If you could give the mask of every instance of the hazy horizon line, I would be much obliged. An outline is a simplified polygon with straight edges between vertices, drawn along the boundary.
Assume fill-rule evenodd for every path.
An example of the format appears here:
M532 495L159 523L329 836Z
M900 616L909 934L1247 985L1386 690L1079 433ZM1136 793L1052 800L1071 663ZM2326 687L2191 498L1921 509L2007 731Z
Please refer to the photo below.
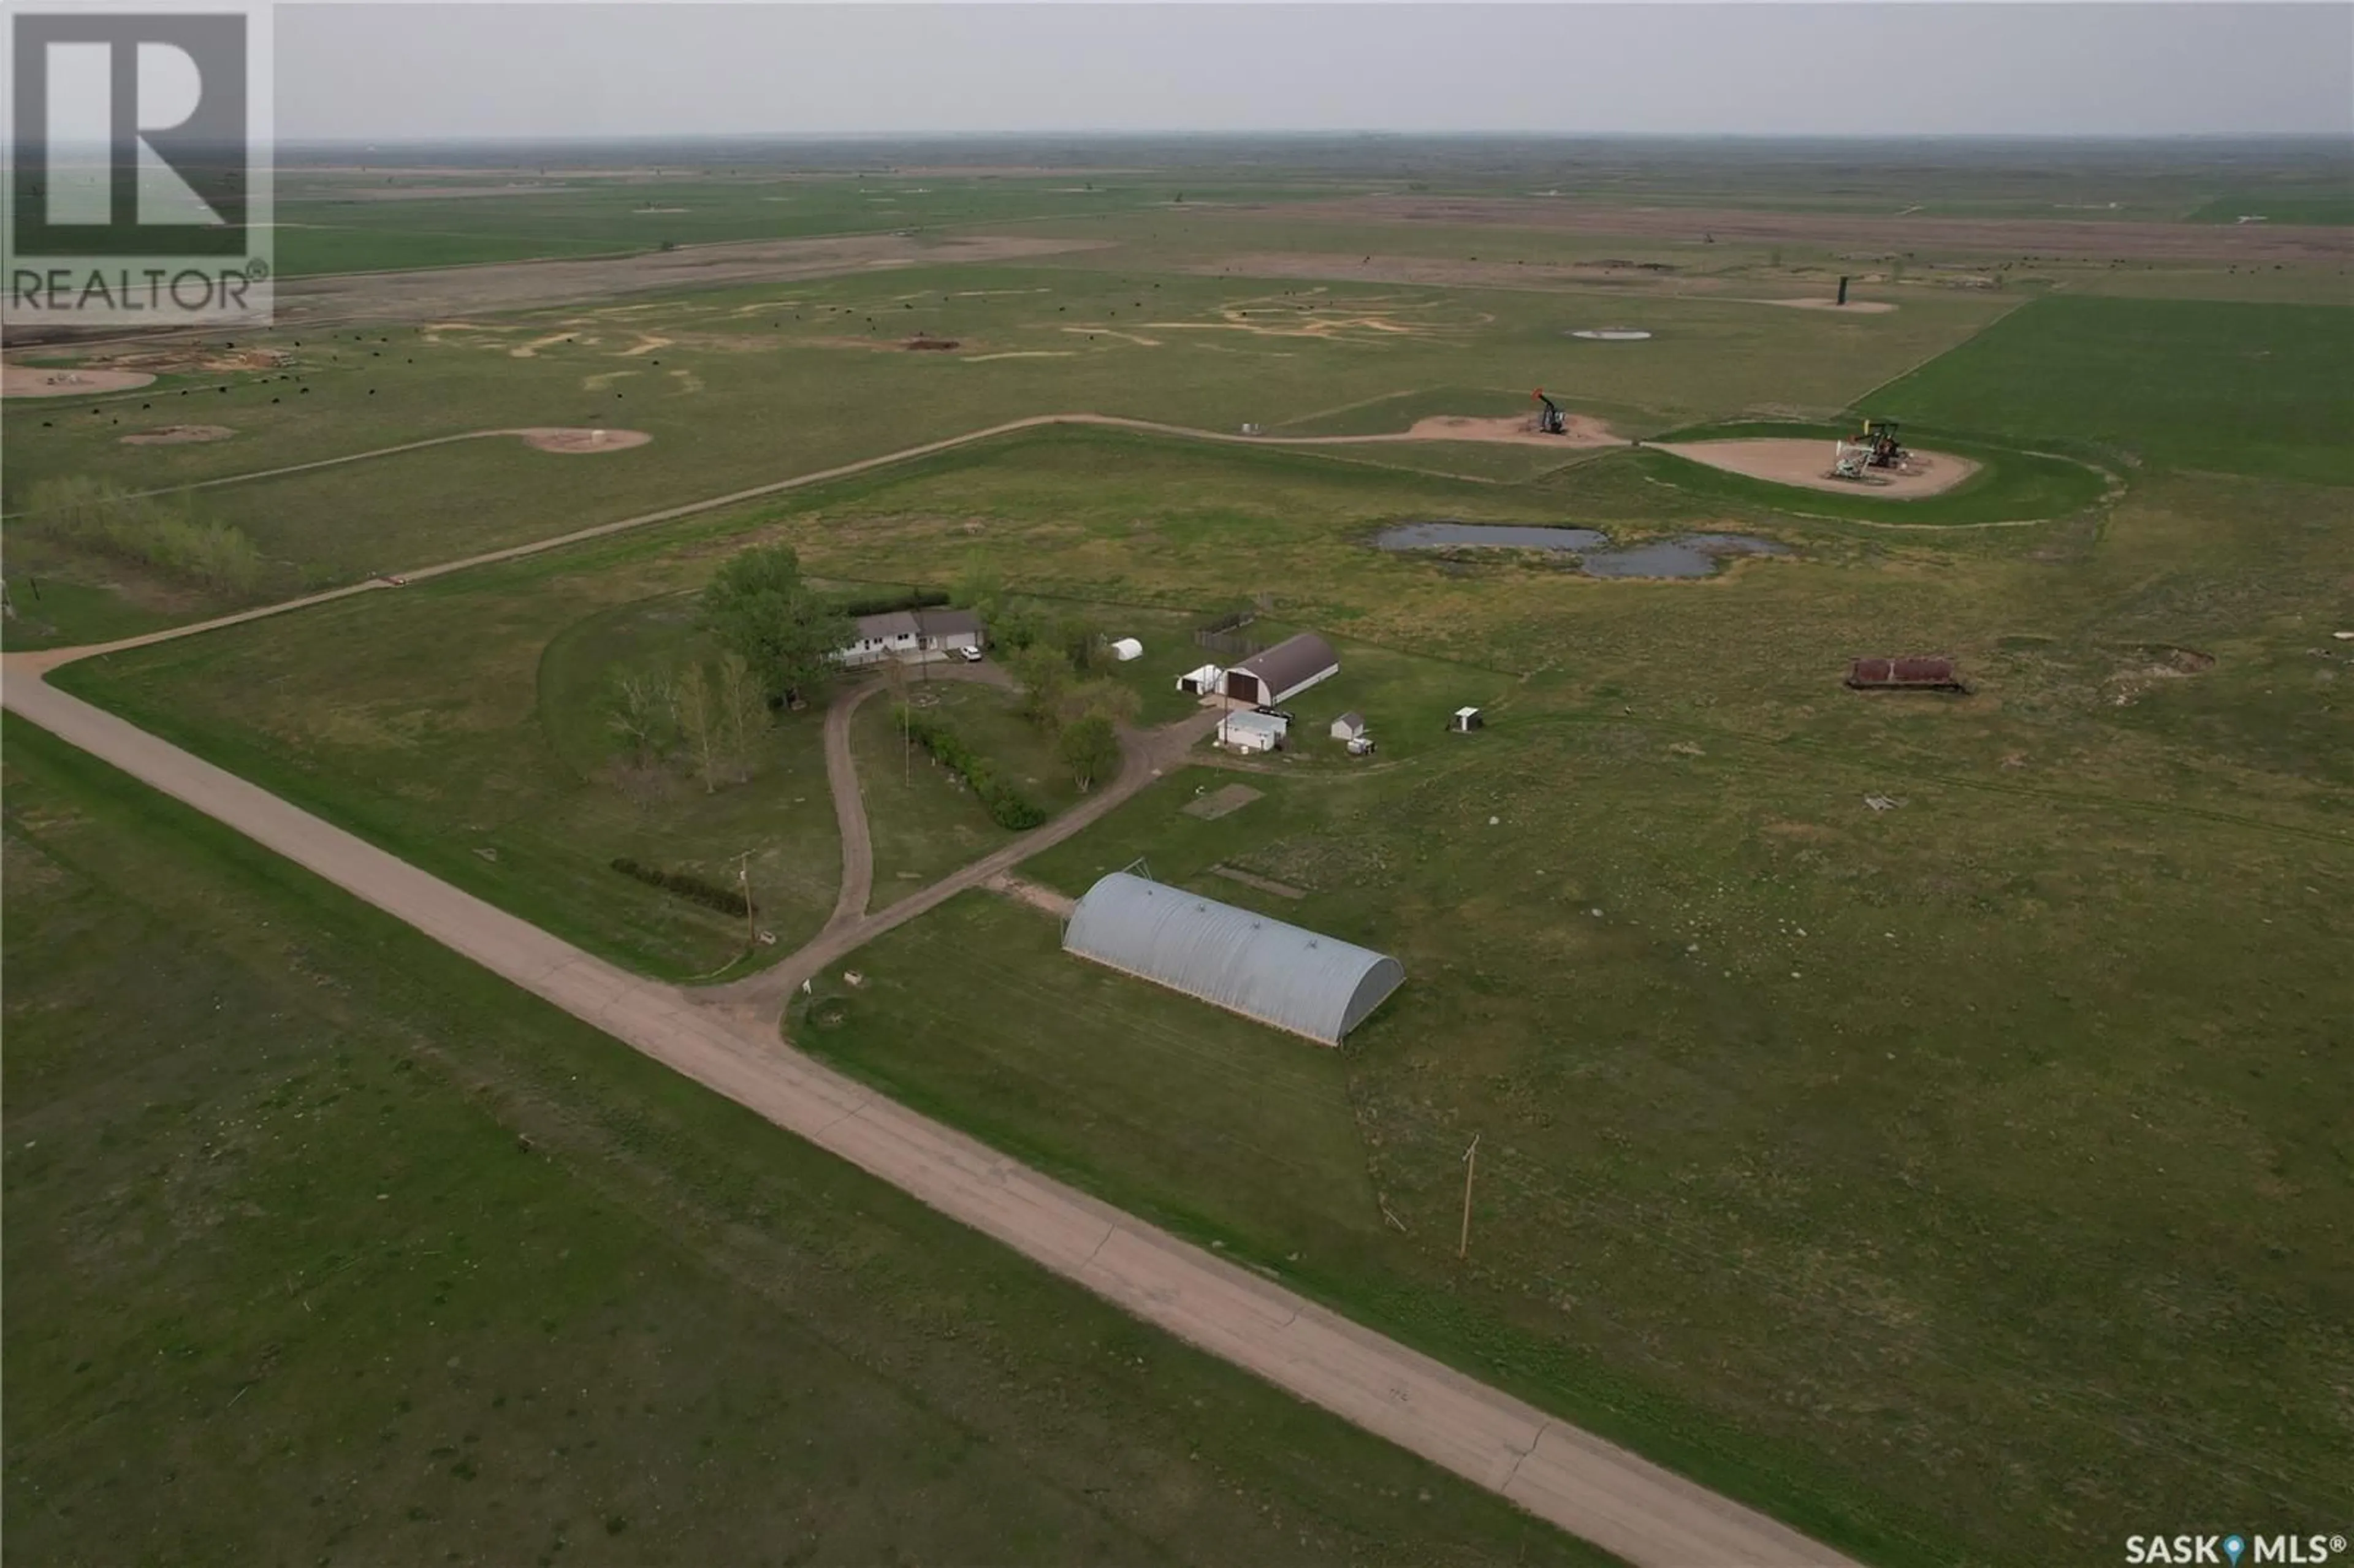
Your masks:
M1553 132L1492 130L1408 131L1266 129L1229 130L1148 130L1020 129L796 132L606 132L592 133L486 133L459 136L304 136L275 139L277 147L343 147L590 144L663 141L685 143L878 142L1147 141L1339 140L1567 142L1617 141L1712 143L2007 143L2020 144L2070 143L2307 142L2354 144L2354 132L2316 131L2124 132L1808 132L1597 131Z

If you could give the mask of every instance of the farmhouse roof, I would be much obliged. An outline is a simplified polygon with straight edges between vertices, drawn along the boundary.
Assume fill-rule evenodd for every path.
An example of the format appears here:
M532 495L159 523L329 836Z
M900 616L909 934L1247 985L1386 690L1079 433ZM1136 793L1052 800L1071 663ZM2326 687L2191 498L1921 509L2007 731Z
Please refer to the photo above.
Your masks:
M861 639L881 641L917 635L917 621L911 611L898 610L858 617L854 624Z
M1399 961L1362 947L1126 873L1112 873L1098 880L1078 902L1064 934L1066 950L1288 1032L1335 1046L1405 980Z
M858 617L854 624L860 639L885 641L899 638L929 637L960 634L979 634L982 627L977 616L969 609L898 610Z
M975 611L964 609L927 609L914 612L916 620L922 634L933 637L950 635L980 635L983 625Z
M1233 671L1257 676L1271 693L1286 692L1339 663L1337 654L1322 638L1312 633L1300 633L1261 652L1232 667Z

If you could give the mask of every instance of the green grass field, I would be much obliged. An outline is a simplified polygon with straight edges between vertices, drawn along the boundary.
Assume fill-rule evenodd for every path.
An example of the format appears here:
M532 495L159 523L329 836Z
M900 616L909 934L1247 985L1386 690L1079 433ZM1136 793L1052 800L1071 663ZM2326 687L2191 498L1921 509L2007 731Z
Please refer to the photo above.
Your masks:
M2198 469L2338 485L2354 484L2354 394L2344 370L2354 352L2354 310L2313 306L2052 298L2038 302L1874 397L1875 408L1920 424L2005 437L2048 449L2110 453L2153 467Z
M283 863L11 719L7 730L9 1324L6 1491L14 1553L44 1561L890 1562L995 1555L1030 1562L1604 1562L1494 1499L1172 1340L499 981Z
M676 979L717 973L741 952L743 923L616 873L609 863L620 856L734 886L744 851L761 926L777 933L776 957L814 934L832 906L841 857L814 711L778 715L754 727L752 779L707 793L679 767L645 782L615 772L620 743L607 718L614 674L666 662L677 669L696 645L683 589L700 586L713 563L694 556L634 566L627 545L609 546L596 574L532 563L359 598L292 621L303 634L290 643L215 635L71 667L69 680L119 693L146 725L212 749L228 765L483 896L606 956Z
M1309 199L1346 189L1328 184L1279 181L1246 186L1215 176L1193 181L1168 175L923 179L887 177L779 178L758 175L567 181L562 173L507 171L479 178L291 175L278 201L276 245L281 276L440 266L652 250L661 247L1026 223L1165 207L1181 193L1195 202L1256 198ZM491 198L471 196L434 198L422 191L522 185Z
M1096 411L1229 432L1246 420L1320 431L1323 414L1416 386L1510 387L1473 395L1524 408L1527 386L1547 385L1575 408L1586 398L1636 432L1766 408L1820 416L1980 328L1997 308L1977 300L1931 301L1892 316L1838 323L1755 305L1662 302L1675 332L1638 355L1593 356L1560 332L1586 319L1545 296L1046 268L896 270L893 274L605 307L555 309L485 323L278 334L264 341L295 356L290 367L118 396L93 405L11 412L6 506L21 510L44 480L101 475L136 490L186 485L486 429L601 424L649 432L652 444L598 455L551 455L504 437L472 440L193 493L195 514L243 530L270 564L260 599L461 556L827 468L1032 414ZM228 601L71 551L20 520L11 534L43 553L43 575L199 612ZM1432 444L1354 451L1360 463L1523 481L1558 461L1543 451ZM123 448L125 433L188 421L221 424L237 434L216 443ZM906 353L896 346L918 333L958 340L956 354ZM68 638L93 636L88 618L59 623Z
M1038 429L629 535L69 668L58 682L614 961L677 980L729 964L737 925L609 870L617 854L728 880L743 853L781 958L831 909L841 860L811 711L779 718L750 783L652 800L610 769L613 672L693 651L684 598L745 541L781 540L832 583L945 587L971 574L1088 612L1148 652L1117 670L1150 723L1180 717L1203 619L1256 603L1255 640L1312 628L1341 649L1343 674L1296 698L1298 748L1245 769L1198 756L1022 873L1068 895L1120 865L1398 955L1409 983L1336 1054L1062 957L1051 916L992 892L968 892L834 966L794 1039L949 1121L1878 1563L2094 1561L2175 1518L2335 1528L2354 1467L2354 1284L2341 1089L2354 887L2354 659L2345 611L2349 322L2341 279L2316 262L2259 276L2226 258L2027 268L1991 291L1938 287L1927 254L1872 290L1896 312L1852 317L1744 302L1861 265L1837 254L1304 216L1289 197L1352 178L1319 165L1267 198L1024 219L1022 230L1114 240L1030 267L929 268L547 311L305 341L290 383L231 376L71 409L10 404L8 504L43 479L96 473L169 486L482 427L602 422L652 431L648 447L578 459L489 440L196 492L191 504L260 542L281 588L404 567L720 493L1034 412L1089 409L1232 432L1377 434L1434 413L1514 414L1535 386L1630 434L1817 431L1864 411L1986 467L1950 496L1903 503L1745 482L1652 452L1423 442L1288 450L1093 429ZM2085 153L2057 176L1992 153L1937 174L1872 160L1833 191L1813 165L1596 163L1601 198L1859 212L1895 193L1935 214L2179 219L2250 179L2193 150ZM901 748L880 697L854 726L881 906L1005 841L971 800ZM1621 544L1733 531L1787 547L1696 581L1596 580L1536 552L1380 552L1383 528L1437 519L1595 527ZM215 601L10 523L17 647L186 620ZM678 1118L687 1092L629 1064L597 1080L575 1162L711 1160L727 1193L797 1178L624 1116L642 1097ZM459 235L604 243L634 192L446 203ZM1345 273L1370 256L1538 267L1611 258L1674 261L1668 283L1379 281ZM1161 1512L1106 1541L1065 1505L1019 1505L1053 1557L1185 1555ZM1246 1534L1221 1558L1438 1558L1389 1513L1296 1548ZM1861 695L1840 685L1851 658L1917 652L1957 657L1969 696ZM996 693L955 688L957 722L1047 795L1062 775ZM120 448L121 429L198 417L239 429L216 446ZM1430 190L1543 188L1456 148ZM1456 1259L1464 1145L1482 1139L1471 1258ZM1367 714L1381 752L1350 760L1324 734L1343 708ZM281 960L249 913L186 927ZM17 902L12 982L58 914ZM715 177L710 221L742 222L756 193ZM1213 821L1182 808L1234 782L1260 797ZM1629 323L1658 334L1631 345L1565 340L1570 327ZM849 225L870 193L826 181L824 222ZM352 1016L409 1018L408 989L357 996ZM750 1357L738 1319L688 1317L701 1337ZM1310 1514L1325 1506L1297 1466L1267 1483ZM391 1054L466 1081L448 1044ZM975 188L995 223L1041 193ZM1467 1561L1521 1546L1474 1520ZM953 355L885 348L919 332L960 340ZM529 1260L594 1222L565 1210ZM1469 702L1490 726L1453 736L1442 715ZM18 807L14 834L65 831Z
M2190 214L2190 221L2220 224L2236 224L2242 216L2261 215L2268 224L2344 226L2354 223L2354 195L2336 194L2274 194L2249 192L2217 198Z
M896 698L888 689L867 700L854 719L853 740L875 851L873 908L881 909L1002 845L1015 835L995 823L970 789L904 736L893 712ZM1061 811L1079 797L1068 772L1054 754L1052 737L1015 710L1016 697L996 688L948 681L926 682L918 673L906 686L907 703L930 719L945 723L1005 780L1050 814Z
M1256 1261L1360 1316L1884 1561L2010 1560L2068 1517L2092 1543L2152 1507L2318 1517L2353 1456L2318 1369L2345 1365L2349 1277L2330 1238L2349 1222L2325 1093L2335 1028L2354 996L2323 955L2343 940L2354 858L2345 847L2228 826L2147 840L2161 819L1983 776L1937 779L1892 761L1738 740L1702 725L1570 717L1490 727L1447 760L1352 781L1250 779L1270 794L1208 824L1176 808L1232 775L1182 775L1030 869L1066 893L1140 857L1159 878L1400 954L1409 985L1337 1056L1060 956L1050 918L977 893L859 955L869 981L836 1028L800 1032L808 1045L1005 1146ZM1472 1266L1453 1260L1462 1146L1484 1137ZM1210 874L1219 863L1308 890L1293 901ZM1907 803L1883 821L1859 801L1891 788ZM2003 1456L1957 1471L1954 1452Z

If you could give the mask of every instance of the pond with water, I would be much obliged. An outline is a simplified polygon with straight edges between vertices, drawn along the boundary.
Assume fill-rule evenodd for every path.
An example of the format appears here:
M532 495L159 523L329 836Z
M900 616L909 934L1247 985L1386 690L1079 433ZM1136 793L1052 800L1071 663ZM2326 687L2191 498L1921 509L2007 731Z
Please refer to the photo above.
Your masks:
M1374 545L1386 550L1472 547L1541 549L1576 555L1585 574L1604 577L1690 578L1712 576L1721 556L1789 554L1787 546L1765 539L1730 534L1702 534L1614 550L1606 535L1593 529L1482 524L1436 521L1396 525L1375 536Z

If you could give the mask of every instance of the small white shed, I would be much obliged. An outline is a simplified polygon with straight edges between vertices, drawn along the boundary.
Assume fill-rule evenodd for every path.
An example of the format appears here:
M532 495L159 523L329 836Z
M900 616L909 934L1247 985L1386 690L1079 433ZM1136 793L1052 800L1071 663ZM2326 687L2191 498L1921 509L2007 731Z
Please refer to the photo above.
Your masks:
M1129 662L1140 657L1144 651L1140 641L1133 638L1121 638L1112 641L1109 645L1111 652L1119 662Z
M1342 715L1332 722L1330 732L1332 738L1352 741L1363 738L1367 730L1367 724L1363 715L1352 711Z
M1229 711L1221 720L1217 731L1218 743L1243 751L1267 752L1278 748L1288 734L1288 722L1279 715L1249 710Z
M1221 688L1225 672L1223 668L1214 664L1205 664L1179 677L1176 683L1178 690L1188 694L1199 696L1215 693Z
M1481 728L1484 723L1481 710L1472 705L1458 709L1451 716L1448 726L1452 732L1469 732Z

